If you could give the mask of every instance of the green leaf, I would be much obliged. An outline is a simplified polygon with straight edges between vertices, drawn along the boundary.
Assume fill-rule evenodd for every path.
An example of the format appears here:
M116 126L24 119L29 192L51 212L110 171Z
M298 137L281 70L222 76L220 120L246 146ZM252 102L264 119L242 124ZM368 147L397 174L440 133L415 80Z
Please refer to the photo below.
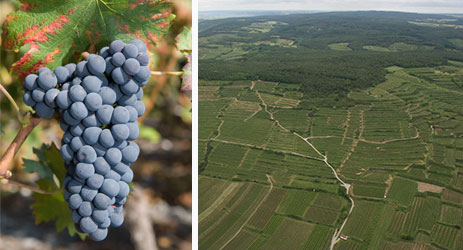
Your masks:
M36 0L23 0L18 11L9 14L3 24L2 43L8 49L19 51L21 47L23 52L28 47L22 47L29 43L28 51L17 61L13 65L12 69L22 78L31 73L35 72L41 67L46 66L53 69L68 62L74 56L79 56L81 52L87 50L94 52L101 47L108 45L112 40L119 39L127 42L136 38L143 40L149 45L155 45L167 32L174 17L171 13L172 4L166 0L54 0L47 1Z
M63 229L67 228L69 234L72 236L77 233L82 239L85 238L85 234L78 233L72 220L71 214L71 210L69 209L68 205L64 199L62 192L54 194L43 194L35 193L33 194L34 202L31 207L35 216L35 223L38 224L44 222L49 222L55 220L55 224L57 232L61 232Z
M160 141L161 137L161 136L157 130L151 127L146 126L142 124L140 124L139 127L140 132L139 134L140 138L142 138L150 141L151 142L156 143Z
M176 41L177 39L177 47L180 52L185 53L191 53L192 51L192 35L191 28L187 27L184 27L181 33L177 36Z
M37 172L39 174L40 178L43 178L48 179L53 181L53 174L49 167L45 165L45 164L41 162L23 158L23 162L24 170L25 171L29 173Z
M45 157L47 160L47 164L51 170L56 176L60 182L61 183L62 183L64 179L66 174L66 170L64 166L64 161L59 151L54 143L52 143L52 144L44 153Z

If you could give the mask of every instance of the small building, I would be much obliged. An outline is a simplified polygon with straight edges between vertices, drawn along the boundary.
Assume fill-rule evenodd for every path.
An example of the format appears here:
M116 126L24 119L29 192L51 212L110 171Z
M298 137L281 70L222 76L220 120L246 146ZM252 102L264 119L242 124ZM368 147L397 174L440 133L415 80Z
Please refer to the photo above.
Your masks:
M347 235L341 234L340 237L341 239L346 240L348 239L348 236Z

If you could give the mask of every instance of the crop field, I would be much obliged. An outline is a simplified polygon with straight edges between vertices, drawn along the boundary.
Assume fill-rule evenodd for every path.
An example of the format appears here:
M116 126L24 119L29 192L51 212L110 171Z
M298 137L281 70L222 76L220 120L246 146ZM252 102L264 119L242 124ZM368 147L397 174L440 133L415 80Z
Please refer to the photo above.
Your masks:
M207 66L199 83L199 158L200 166L199 197L199 249L329 249L335 232L346 222L340 233L348 239L338 239L333 249L414 249L463 250L463 63L458 56L430 61L427 56L408 63L409 59L435 50L441 54L461 48L463 38L455 34L443 45L436 42L416 43L417 38L379 42L332 38L322 37L329 27L303 26L303 33L313 35L313 42L301 37L290 38L291 34L281 35L287 24L263 17L251 21L243 17L230 32L224 29L212 34L220 25L207 27L201 46L200 58ZM327 56L342 64L342 69L333 71L333 65L325 62ZM278 66L264 54L270 47L277 57ZM355 58L357 67L343 69L349 57ZM299 49L311 55L302 59L290 54ZM410 23L414 29L431 20ZM455 44L453 49L442 51L438 48ZM350 186L347 194L340 180ZM388 63L376 62L381 57ZM256 36L245 42L248 35ZM292 62L285 61L287 55Z

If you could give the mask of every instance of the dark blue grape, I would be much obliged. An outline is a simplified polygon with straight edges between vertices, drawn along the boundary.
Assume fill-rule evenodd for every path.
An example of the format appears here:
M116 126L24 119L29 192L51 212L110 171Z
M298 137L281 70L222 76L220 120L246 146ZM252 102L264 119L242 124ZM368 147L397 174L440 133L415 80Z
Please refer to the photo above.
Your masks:
M71 102L70 98L68 94L68 90L62 90L58 95L55 100L58 107L62 109L66 109L70 106Z
M113 54L117 52L118 52L122 51L125 45L125 43L120 40L116 40L112 42L111 43L109 47L109 52Z
M113 136L116 141L122 141L127 139L129 135L130 132L128 128L125 124L117 124L112 126L111 131Z
M56 106L55 100L58 95L60 92L60 90L53 88L54 89L50 89L45 93L44 100L45 104L48 104L46 105L52 108L55 108Z
M98 119L103 125L107 125L108 124L111 122L112 116L114 109L112 106L108 105L103 105L96 113L96 115Z
M140 150L137 144L133 142L130 142L128 146L125 148L121 150L122 156L122 161L130 163L132 163L136 161L140 152Z
M149 59L150 59L148 54L144 53L140 53L136 58L139 62L141 66L147 66L149 63Z
M107 237L108 231L105 227L104 229L98 228L95 232L91 233L90 234L90 238L95 241L100 241L104 240Z
M111 198L110 198L106 195L102 193L98 193L95 197L93 201L93 205L94 204L96 208L101 209L107 209L111 204Z
M71 84L72 86L77 85L81 85L82 81L81 78L77 77L75 77L72 81L71 83L73 84Z
M131 44L135 45L140 53L145 53L147 51L146 44L142 41L138 39L136 39L131 41L130 40L130 44Z
M138 116L142 116L145 112L145 106L143 102L139 101L138 100L135 104L135 109L137 110L138 114Z
M121 91L125 94L128 95L134 94L138 92L139 89L141 89L138 85L133 79L129 79L126 83L120 86Z
M87 182L86 182L89 187L96 190L97 189L98 189L102 186L104 179L105 178L101 175L99 174L95 174L93 175L87 179Z
M77 137L74 137L71 141L69 145L70 145L71 149L75 152L77 152L81 147L85 145L85 143L83 139L79 136L75 136Z
M111 122L113 123L111 124L126 124L129 120L130 116L129 112L126 108L121 106L117 106L114 110L113 113Z
M38 71L37 75L38 74L40 74L44 72L51 72L51 70L49 68L45 67L41 67Z
M136 104L137 100L137 98L135 94L131 94L133 95L125 95L120 98L118 102L118 104L125 106L134 106Z
M131 44L127 44L123 49L122 52L124 54L125 58L136 58L139 52L137 47L135 45Z
M110 165L114 165L118 163L122 160L122 154L120 150L116 148L109 148L104 157L108 164L109 163Z
M93 92L97 92L100 90L102 82L98 77L90 75L90 76L85 77L82 82L82 86L88 94L89 93Z
M140 82L144 82L144 81L148 80L151 74L151 73L150 69L146 66L140 66L140 68L139 70L134 76L135 79Z
M41 73L40 73L37 80L38 86L43 89L46 90L53 88L57 85L57 79L55 75L55 74L50 71L45 71Z
M111 63L112 59L112 57L108 57L105 59L106 65L105 73L109 75L110 75L114 68L116 68L116 66L115 66Z
M70 114L76 119L81 120L88 116L88 110L83 102L76 102L72 104L70 108Z
M71 209L78 209L81 205L83 201L81 196L80 195L76 193L77 194L72 194L69 199L69 205Z
M92 164L84 163L78 163L75 170L75 175L83 179L86 179L92 176L95 172L94 166ZM81 150L83 148L82 146ZM84 147L86 147L85 145ZM80 153L80 150L79 151Z
M36 89L37 87L37 80L38 76L35 74L30 74L25 78L24 82L24 86L27 90L32 91Z
M32 91L32 98L34 101L38 103L43 102L43 99L45 95L45 91L39 88L38 88Z
M123 68L127 75L133 76L133 75L137 74L140 70L140 66L139 62L135 59L134 58L130 58L126 60L123 66Z
M93 189L87 186L84 186L82 189L80 194L83 200L86 201L93 201L93 200L98 193L98 191L97 189Z
M72 125L70 126L76 125L80 123L80 120L78 120L72 117L69 111L67 110L65 110L63 116L64 121L70 125Z
M71 180L68 184L67 186L67 190L71 193L75 194L79 194L84 184L80 182L75 180Z
M108 216L109 218L108 211L105 209L96 209L98 210L94 210L92 214L92 219L98 224L102 224L105 220Z
M116 67L121 67L124 63L126 60L125 56L120 52L115 53L112 57L111 61L112 65L114 65Z
M74 153L71 148L68 144L64 144L61 148L60 152L62 157L63 157L64 160L72 160L73 156L74 158Z
M96 232L98 229L98 227L96 223L89 217L85 217L81 219L79 223L80 229L85 233L91 234ZM80 212L80 207L79 210L79 214L82 215ZM90 216L89 214L88 216Z
M106 175L111 169L110 165L107 162L103 157L98 157L94 163L95 171L97 173L102 175Z
M33 100L32 93L31 91L26 91L28 92L25 92L23 96L23 100L25 104L31 107L34 107L36 104L37 103Z
M64 83L61 88L61 90L69 90L70 86L71 87L69 82L65 83Z
M64 66L68 71L69 73L70 78L71 77L73 76L76 69L76 64L72 63L70 63Z
M98 54L102 57L105 58L109 56L110 56L109 49L109 48L110 47L106 46L100 49Z
M124 218L121 213L115 213L110 217L111 221L111 226L116 227L118 227L123 224Z
M73 210L71 216L74 223L79 223L80 219L82 218L78 213L75 209L74 212Z
M99 143L103 146L107 148L109 148L113 146L115 142L114 138L112 135L111 131L108 129L103 129L100 135L99 139Z
M80 85L73 85L69 90L69 96L72 101L77 102L83 102L85 98L87 95L87 93L84 88Z
M101 126L101 122L97 119L96 114L97 113L91 113L93 114L89 114L86 118L82 120L82 123L87 127L97 127Z
M105 179L103 182L101 189L100 187L101 192L105 194L109 197L115 197L119 192L119 183L111 179Z
M127 183L130 183L133 179L133 172L130 168L128 171L124 173L121 177L121 181L123 181Z
M118 174L122 175L126 172L127 172L129 168L130 167L122 162L121 162L117 164L113 167L113 170L117 172Z
M103 57L96 55L94 55L94 56L89 59L88 58L88 63L87 65L88 69L92 74L97 75L104 73L106 68L106 63Z
M97 155L97 157L103 157L106 153L107 148L103 146L98 142L93 145L93 146Z
M125 107L129 112L129 121L127 122L134 122L136 121L138 117L138 113L136 109L132 106L125 106Z
M102 100L102 104L107 104L111 105L115 103L116 101L116 93L112 88L108 87L103 87L99 90L98 94L101 96Z
M92 146L86 145L85 145L78 151L77 155L77 159L82 162L85 163L92 163L96 161L97 156L95 151Z
M76 72L75 70L76 75L82 78L85 77L89 75L89 72L87 68L87 61L82 61L78 63L76 67Z
M73 126L72 125L70 129L70 133L74 136L81 136L84 130L85 130L85 126L81 123L78 124Z
M84 140L87 144L92 145L98 142L99 137L102 130L98 127L90 127L85 129L83 134L82 136Z
M63 131L67 131L70 127L62 118L60 121L60 127Z
M139 127L137 122L131 122L133 123L128 123L126 124L129 129L129 135L127 139L128 140L135 140L139 135Z
M143 97L144 93L142 88L138 88L138 91L135 93L137 97L137 100L141 100Z
M125 71L120 67L117 67L112 71L111 76L113 80L116 84L123 84L128 81L129 78Z
M114 147L119 148L117 149L121 150L127 146L128 144L126 140L121 140L123 141L116 141Z
M121 175L116 172L117 171L111 170L104 176L106 180L107 179L111 179L115 181L120 181L121 179Z
M100 95L96 93L89 93L86 97L84 101L85 104L88 110L93 111L97 111L102 105L102 99Z
M63 144L67 144L70 143L73 137L73 135L69 132L65 132L62 138L62 140Z
M63 83L67 81L68 80L70 76L69 71L68 69L62 66L58 66L60 67L55 68L54 73L59 83Z
M52 108L51 108L44 103L42 102L38 103L37 103L34 108L36 112L36 113L39 117L47 119L52 117L54 113L54 109Z

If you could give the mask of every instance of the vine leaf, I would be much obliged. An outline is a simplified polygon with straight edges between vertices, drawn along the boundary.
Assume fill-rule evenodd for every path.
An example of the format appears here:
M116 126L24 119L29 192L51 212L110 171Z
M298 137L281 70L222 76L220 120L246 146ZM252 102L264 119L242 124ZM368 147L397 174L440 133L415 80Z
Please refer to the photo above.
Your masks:
M84 51L95 52L97 48L105 46L115 39L119 39L127 42L136 38L143 40L149 45L155 45L160 38L167 33L174 16L171 12L173 4L165 0L72 0L60 1L22 0L19 10L8 15L3 25L2 40L5 48L21 52L22 57L12 65L12 70L22 78L44 66L53 69L70 61L73 56L78 56Z
M192 52L192 35L191 28L187 27L184 27L181 33L177 36L176 41L177 39L177 44L176 44L179 51L183 53L188 53L188 54Z

